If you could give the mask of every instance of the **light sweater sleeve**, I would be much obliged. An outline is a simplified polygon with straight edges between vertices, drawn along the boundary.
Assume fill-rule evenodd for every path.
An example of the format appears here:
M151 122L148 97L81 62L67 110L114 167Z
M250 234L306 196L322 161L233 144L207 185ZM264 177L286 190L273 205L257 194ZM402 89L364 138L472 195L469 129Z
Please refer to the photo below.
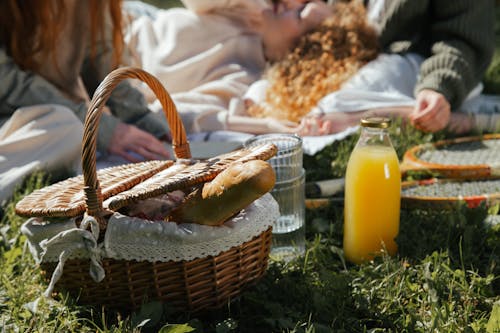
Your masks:
M109 99L108 104L114 116L126 123L132 124L145 131L150 133L158 138L165 136L169 133L169 127L165 117L156 117L148 108L143 94L135 88L127 81L123 81L115 87Z
M0 76L2 79L0 82L0 116L8 118L20 107L40 104L57 103L69 107L76 111L78 105L67 99L64 96L57 88L42 77L31 72L21 70L7 54L4 48L0 48Z
M85 103L76 103L69 99L52 84L42 77L32 72L21 70L6 53L4 48L0 48L0 76L2 79L0 82L0 115L3 119L7 119L19 108L29 106L44 104L56 104L65 106L74 111L83 124L87 110ZM106 149L106 141L113 131L118 119L108 115L102 115L99 132L98 149Z
M0 49L0 85L0 117L4 120L8 119L18 108L43 104L55 104L67 107L73 111L83 123L87 113L87 103L76 103L69 99L52 84L42 77L31 72L21 70L6 53L4 49ZM104 152L108 150L109 143L114 132L116 125L120 122L119 118L126 122L131 123L159 137L168 133L168 126L166 122L159 121L147 108L141 93L130 86L128 82L124 81L115 88L109 100L110 108L114 111L112 115L103 113L100 120L99 125L97 144L97 149Z
M451 1L447 0L432 1L432 10L435 14L435 19L431 24L431 34L433 41L431 45L432 55L423 62L418 82L416 88L416 92L427 88L441 92L447 98L453 109L457 108L463 101L468 93L480 82L491 60L494 49L494 10L493 1L489 0L474 1L464 0Z
M159 138L167 134L169 130L166 119L163 121L158 121L159 117L155 117L148 108L144 97L142 93L131 85L129 80L122 80L113 90L106 104L111 111L111 115L107 114L102 115L99 127L98 147L100 147L107 150L116 125L119 121L134 125L143 130L150 133ZM82 67L82 76L88 90L92 93L97 87L112 70L112 44L110 36L106 36L98 45L94 61L87 58ZM110 26L106 31L110 31Z

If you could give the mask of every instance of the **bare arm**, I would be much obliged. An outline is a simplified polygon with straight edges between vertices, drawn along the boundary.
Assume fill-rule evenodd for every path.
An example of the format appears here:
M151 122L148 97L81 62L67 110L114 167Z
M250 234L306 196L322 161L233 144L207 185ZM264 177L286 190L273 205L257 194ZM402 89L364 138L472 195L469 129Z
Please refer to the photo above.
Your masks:
M404 122L409 118L413 111L413 107L406 106L387 107L351 112L330 112L319 115L311 115L303 118L297 132L301 135L308 136L315 136L332 134L341 132L350 127L358 125L363 117L374 116L380 116L394 118L402 118Z
M233 131L237 131L255 134L276 133L296 133L298 130L298 124L292 122L286 121L280 121L276 119L272 118L255 118L243 116L238 116L232 115L227 118L227 129Z

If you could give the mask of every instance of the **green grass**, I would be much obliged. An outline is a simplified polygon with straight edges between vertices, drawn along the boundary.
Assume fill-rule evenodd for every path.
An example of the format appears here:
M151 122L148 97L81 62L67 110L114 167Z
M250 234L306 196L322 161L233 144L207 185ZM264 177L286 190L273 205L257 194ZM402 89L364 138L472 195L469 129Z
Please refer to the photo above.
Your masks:
M484 223L488 211L483 206L472 210L460 205L453 210L406 209L401 211L401 225L398 239L399 251L397 257L384 257L360 266L345 263L342 254L342 207L334 205L306 213L307 251L304 256L288 264L272 261L263 279L219 310L196 317L170 314L160 303L148 303L138 312L127 316L103 309L77 305L73 298L58 293L52 302L40 301L35 314L25 306L41 295L47 286L28 250L19 229L24 220L14 214L13 206L21 197L50 182L41 174L36 174L21 187L11 203L4 207L0 225L0 332L157 332L215 332L219 333L242 332L444 332L500 332L500 224L492 227ZM304 159L308 181L343 176L349 154L358 136L353 136L328 147L318 154ZM446 137L445 132L434 135L423 134L412 129L394 126L390 135L400 157L408 147L418 143L430 142ZM496 56L484 82L489 92L500 93L500 50ZM155 3L162 6L178 5L178 1L159 1Z
M472 210L458 205L454 211L442 211L415 209L402 211L398 256L378 258L374 261L360 266L345 263L342 254L342 207L334 205L317 210L307 210L307 252L304 256L288 264L272 261L264 278L219 310L200 316L172 315L159 303L148 303L138 312L128 316L102 309L76 305L74 299L59 293L52 302L41 301L38 305L38 313L32 313L25 305L39 297L47 285L26 248L24 237L20 235L19 229L24 220L13 213L13 203L34 189L42 187L48 181L39 173L23 185L11 204L7 206L1 223L0 260L0 325L5 332L155 332L161 328L166 332L304 332L500 332L500 247L500 225L489 227L484 223L487 211L483 206ZM309 180L343 175L350 151L358 137L354 136L325 149L319 155L304 158ZM395 125L390 132L400 157L410 145L437 140L445 135L424 135L412 129L400 129Z
M500 94L500 2L497 1L496 8L496 18L495 26L496 46L495 53L492 61L486 74L484 79L485 91L487 93L496 94Z
M174 7L182 7L183 5L181 1L179 0L142 0L145 2L153 5L159 8L164 8L166 9Z

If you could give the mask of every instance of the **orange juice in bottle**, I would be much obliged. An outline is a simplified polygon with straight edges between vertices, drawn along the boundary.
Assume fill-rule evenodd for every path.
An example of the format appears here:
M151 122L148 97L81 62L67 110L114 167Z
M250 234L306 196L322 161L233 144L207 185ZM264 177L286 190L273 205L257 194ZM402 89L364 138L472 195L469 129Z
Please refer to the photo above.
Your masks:
M354 263L362 263L385 251L391 255L397 253L397 245L395 239L399 231L401 180L398 158L390 140L387 129L390 125L390 119L377 117L361 119L362 133L348 161L345 179L344 231L343 247L346 259Z

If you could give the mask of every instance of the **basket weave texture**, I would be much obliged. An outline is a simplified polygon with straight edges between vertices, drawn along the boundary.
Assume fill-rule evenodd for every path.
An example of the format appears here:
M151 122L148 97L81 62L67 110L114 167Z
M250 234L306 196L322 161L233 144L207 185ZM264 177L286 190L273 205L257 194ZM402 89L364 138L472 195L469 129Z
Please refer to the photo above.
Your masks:
M96 142L98 125L103 108L113 89L122 80L132 78L141 80L149 86L161 103L172 133L172 146L177 160L189 160L191 156L184 128L174 104L166 90L155 77L141 69L126 67L111 72L98 87L91 101L84 126L84 135L82 143L82 162L83 176L71 178L34 192L16 204L16 212L23 216L52 217L77 217L82 215L92 217L98 222L101 232L105 232L108 219L111 213L133 201L151 197L211 180L234 161L242 162L254 159L268 159L276 153L276 146L268 145L250 150L246 149L222 155L205 161L184 165L174 175L169 170L177 170L173 161L154 161L130 164L96 171ZM258 236L217 255L186 261L154 262L103 258L102 263L105 273L104 279L97 284L89 275L89 261L85 259L70 259L65 262L63 274L56 284L56 290L65 290L78 297L81 303L131 310L148 301L158 300L167 302L169 307L178 311L196 312L220 307L233 297L239 294L244 287L260 278L266 272L271 243L271 227ZM57 263L42 262L41 266L45 275L51 276Z
M460 179L441 179L433 178L424 180L412 181L403 182L402 186L401 199L402 205L406 207L421 207L451 209L456 209L458 203L464 203L470 208L474 208L484 203L487 207L500 203L500 179L474 179L470 180Z
M187 311L193 313L219 308L225 305L232 298L240 294L243 289L250 284L257 281L266 272L271 241L271 227L257 237L218 255L180 262L174 261L165 262L133 261L109 259L104 259L102 263L106 276L104 280L98 283L92 280L88 274L89 268L88 260L73 259L66 262L63 275L57 284L58 289L67 291L78 297L79 303L103 306L116 309L132 310L151 300L157 300L168 303L168 307L176 311ZM48 278L53 272L57 263L42 263L41 267Z
M418 145L409 149L405 154L401 165L401 169L403 174L409 171L426 171L443 178L475 179L500 177L500 134L488 134L488 135L459 138L439 141L432 144L428 144Z

